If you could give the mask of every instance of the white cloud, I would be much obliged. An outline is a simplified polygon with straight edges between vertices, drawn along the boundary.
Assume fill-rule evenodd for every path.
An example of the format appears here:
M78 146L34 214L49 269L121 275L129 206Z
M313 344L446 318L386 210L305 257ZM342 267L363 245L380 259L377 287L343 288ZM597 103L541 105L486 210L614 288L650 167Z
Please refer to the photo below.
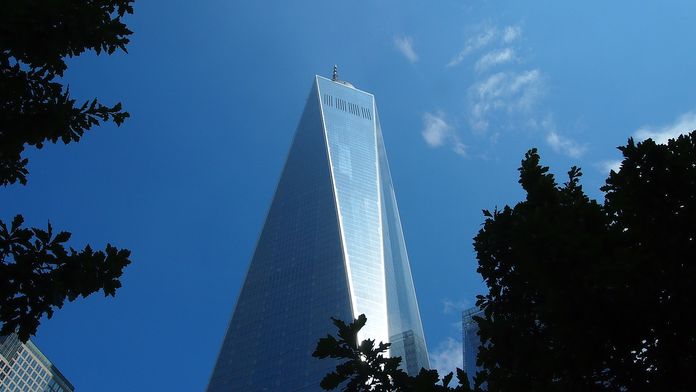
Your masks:
M620 169L621 164L622 160L608 160L606 161L598 162L597 167L599 167L601 171L607 173L611 171L612 170L616 172L618 172Z
M501 42L507 44L514 42L521 37L522 32L520 26L507 26L501 29L495 26L485 26L482 30L467 40L463 48L447 63L446 67L452 67L461 63L467 56L476 51L497 42Z
M497 27L488 27L475 36L467 40L463 49L454 57L450 61L447 65L449 67L455 66L462 62L469 54L487 45L493 41L499 33Z
M520 62L519 51L515 44L522 36L522 30L517 24L501 27L487 27L478 35L469 40L463 50L447 65L451 66L463 61L464 57L475 50L487 48L472 64L478 74L474 82L468 89L467 106L467 121L474 134L482 135L492 127L500 128L490 140L495 143L499 140L501 128L509 128L514 124L527 124L534 114L534 108L547 89L540 69L520 69L514 66ZM490 72L498 68L504 69Z
M413 41L411 37L401 36L403 37L395 37L394 42L397 49L407 58L409 62L414 63L418 60L418 56L413 48Z
M673 139L683 134L696 130L696 111L689 111L677 117L671 124L656 127L650 126L644 126L638 129L634 134L635 139L642 141L650 138L658 144L666 144L669 139ZM595 166L603 172L607 173L613 170L618 173L622 160L607 160L598 162Z
M536 132L556 151L574 158L582 156L587 151L587 145L570 138L558 130L552 120L553 114L549 111L544 119L544 113L539 112L539 103L547 91L546 77L539 68L521 68L517 65L525 62L522 57L519 43L523 37L522 29L519 25L484 26L465 43L464 47L446 66L451 67L466 61L475 69L475 80L468 89L468 95L466 99L466 120L470 129L476 136L481 137L490 131L486 138L492 145L500 142L503 132L510 129L525 129Z
M455 153L463 157L465 157L469 154L467 154L468 147L463 143L458 140L455 140L452 149Z
M510 90L513 94L519 94L518 98L514 101L515 107L510 108L516 110L527 111L531 109L542 95L544 87L541 78L541 74L538 69L534 69L517 74L511 83Z
M510 43L518 39L521 35L521 28L518 26L509 26L504 29L503 33L503 37L502 39L504 43Z
M443 302L443 314L460 314L466 308L471 306L468 301L453 301L446 298Z
M696 129L696 112L690 111L681 115L671 124L662 126L655 128L644 126L635 132L634 136L641 141L649 138L653 139L656 143L666 144L669 139L674 139L680 135L688 133Z
M475 133L483 133L489 128L491 119L495 114L497 118L504 114L525 113L531 110L542 95L545 87L539 69L520 71L499 72L488 76L484 79L478 81L470 88L469 107L469 124Z
M528 95L527 91L531 90L538 91L541 82L539 70L536 69L519 72L502 72L494 74L490 76L476 86L479 98L483 99L510 98L519 95L521 96ZM533 102L529 102L523 106L528 106Z
M540 73L538 69L530 70L515 75L510 86L510 90L514 93L525 87L525 86L532 85L538 82L540 77Z
M463 368L462 346L461 342L450 337L448 337L445 341L441 342L434 351L429 354L431 367L437 369L441 376L445 375L456 370L456 368Z
M475 67L477 71L482 71L494 66L506 63L512 61L514 58L514 50L510 48L505 48L503 49L490 51L483 56L476 62Z
M425 113L423 117L424 128L422 134L427 144L433 147L438 147L442 145L449 136L451 132L451 127L446 122L442 113L439 112L434 114L430 113Z
M421 133L424 139L429 146L436 148L448 144L454 152L461 156L467 156L467 146L461 142L454 128L446 122L444 113L440 111L435 113L426 112L423 116L423 129Z
M474 86L478 94L479 98L484 99L496 98L503 94L504 90L504 82L507 78L507 74L502 72L489 76L486 80L481 82Z
M556 151L564 154L569 156L573 158L578 158L584 154L586 150L585 146L580 144L573 140L563 136L558 133L554 130L550 130L547 134L546 140L549 145Z

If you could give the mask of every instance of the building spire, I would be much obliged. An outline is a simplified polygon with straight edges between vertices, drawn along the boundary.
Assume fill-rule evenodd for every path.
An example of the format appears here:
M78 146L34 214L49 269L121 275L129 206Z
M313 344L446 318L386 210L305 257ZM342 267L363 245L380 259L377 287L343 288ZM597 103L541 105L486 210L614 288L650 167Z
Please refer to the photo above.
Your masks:
M338 71L338 67L339 66L335 65L333 67L333 72L331 80L335 82L339 83L352 88L355 88L352 84L346 81L342 80L339 79Z

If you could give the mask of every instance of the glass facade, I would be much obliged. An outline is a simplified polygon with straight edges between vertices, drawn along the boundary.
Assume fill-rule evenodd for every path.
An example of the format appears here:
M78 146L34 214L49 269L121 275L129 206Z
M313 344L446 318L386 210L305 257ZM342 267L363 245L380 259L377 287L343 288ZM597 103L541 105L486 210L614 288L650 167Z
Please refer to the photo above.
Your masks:
M24 344L18 339L16 334L0 337L0 392L71 392L75 389L68 381L30 340Z
M477 307L472 307L462 312L462 333L463 365L463 370L466 372L472 386L473 386L473 378L480 369L476 364L476 360L481 343L478 333L478 324L473 319L474 316L483 317L483 311Z
M383 141L378 114L376 123L381 183L384 259L385 265L388 308L389 332L392 356L400 356L404 362L402 366L407 373L414 375L418 373L421 368L429 368L429 361L412 278L402 228Z
M374 114L374 99L372 95L324 78L318 78L317 83L322 102L322 112L329 153L343 242L346 266L354 314L366 314L368 322L361 332L360 339L370 338L385 342L389 340L388 332L385 276L382 240L382 233L377 144Z
M208 388L210 392L233 391L320 391L319 381L336 366L335 362L311 358L318 339L334 331L330 316L348 321L360 314L366 314L368 321L359 338L372 338L381 341L397 340L391 354L402 356L404 369L413 374L429 364L400 223L373 96L342 82L316 77L306 105L225 337Z

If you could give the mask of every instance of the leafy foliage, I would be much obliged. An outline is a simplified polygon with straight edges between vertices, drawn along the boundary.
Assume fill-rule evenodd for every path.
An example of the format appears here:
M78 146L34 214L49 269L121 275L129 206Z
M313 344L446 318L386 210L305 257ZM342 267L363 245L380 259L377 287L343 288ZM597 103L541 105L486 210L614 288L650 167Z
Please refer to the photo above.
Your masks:
M27 145L41 149L46 142L78 142L87 130L109 120L119 126L129 115L118 102L112 106L104 105L95 98L79 103L70 94L62 79L67 68L66 57L78 56L86 51L111 54L120 49L125 52L131 32L120 19L133 12L132 0L23 0L0 3L0 185L6 186L17 182L27 184L28 160L23 154ZM88 246L80 251L64 247L71 233L61 232L54 236L50 222L47 230L23 228L23 217L17 214L9 227L0 220L0 335L16 331L22 341L35 333L42 315L52 316L54 307L61 308L66 298L71 301L103 289L105 295L115 295L123 268L130 263L128 250L120 250L110 245L103 251L94 251Z
M61 308L66 298L71 302L80 296L85 297L100 290L106 295L114 296L117 288L122 287L118 278L122 273L123 268L130 263L129 259L130 251L117 249L107 244L105 251L94 251L88 246L79 252L71 248L67 251L64 245L70 238L70 233L62 231L54 235L50 222L47 230L22 228L23 218L17 214L9 228L0 221L0 299L1 303L0 314L3 323L0 335L6 335L16 331L21 340L26 341L36 330L43 315L52 316L54 307Z
M611 172L605 187L606 199L603 205L587 197L579 184L580 170L574 167L568 172L568 181L560 186L540 161L537 150L529 150L522 162L519 182L527 193L526 200L514 206L484 213L486 221L474 241L481 273L489 289L488 294L478 297L477 305L484 310L484 316L476 318L482 343L478 358L483 371L478 374L477 382L486 382L489 391L533 390L538 391L562 391L689 390L695 382L696 348L695 295L690 283L695 281L696 191L696 131L661 146L649 140L636 144L630 139L622 151L624 158L620 172Z
M624 157L619 173L612 171L602 190L607 194L603 205L589 198L580 185L581 170L576 167L569 169L567 182L559 186L535 149L529 151L522 162L519 182L527 194L526 200L511 207L482 212L487 219L474 241L481 273L490 292L478 297L477 305L484 310L483 317L475 316L482 344L477 361L483 370L476 375L473 390L510 391L689 391L696 382L696 316L696 297L692 285L696 278L696 137L695 131L662 145L649 140L637 144L631 139L620 150ZM458 386L450 388L451 372L441 380L435 370L423 370L414 378L397 369L401 358L384 358L389 345L368 340L358 344L357 333L367 322L363 314L350 325L334 319L339 330L338 339L330 335L320 340L314 356L344 360L320 384L327 390L340 388L344 391L472 391L464 372L457 370Z
M368 339L358 342L358 333L366 323L367 319L363 313L350 324L332 318L334 324L338 329L337 337L330 335L319 340L313 356L320 358L331 358L345 361L338 364L335 371L330 373L323 378L320 385L325 390L332 390L340 388L345 392L467 392L471 391L466 375L461 369L457 369L457 377L459 385L450 387L453 377L453 372L441 378L436 370L421 369L420 373L416 376L410 376L398 367L401 362L401 357L385 357L391 343L380 342L376 347L374 339Z
M3 2L0 6L0 185L6 185L18 182L26 184L28 159L22 156L26 144L40 148L48 141L55 143L59 140L66 144L79 141L85 131L103 121L113 120L118 126L129 116L118 103L110 107L102 104L95 98L79 104L70 96L68 88L63 86L60 79L67 68L65 57L77 56L87 50L112 54L118 49L125 51L131 32L120 19L127 13L133 13L132 0L25 0L10 2Z
M696 295L693 285L696 280L696 130L663 144L657 144L649 139L636 145L631 139L626 146L620 148L625 158L618 173L612 172L602 190L606 192L605 211L612 219L611 228L619 237L617 251L621 276L623 305L632 313L619 321L623 327L628 323L633 324L619 331L624 350L630 350L630 358L623 362L629 375L624 381L631 389L689 391L696 382L696 314Z

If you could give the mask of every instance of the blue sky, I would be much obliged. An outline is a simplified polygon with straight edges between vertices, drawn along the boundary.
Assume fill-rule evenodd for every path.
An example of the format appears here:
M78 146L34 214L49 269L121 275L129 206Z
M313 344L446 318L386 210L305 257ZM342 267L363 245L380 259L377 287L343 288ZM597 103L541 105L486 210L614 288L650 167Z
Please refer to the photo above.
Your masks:
M30 153L29 185L2 189L3 221L23 212L29 224L43 226L49 218L55 227L74 232L73 245L103 247L107 242L133 250L133 263L126 271L117 298L92 297L69 304L41 325L35 341L81 391L202 391L205 387L314 74L330 76L332 64L339 64L341 77L376 96L432 364L446 370L460 362L460 310L472 305L483 289L471 243L483 220L480 210L517 202L524 196L517 183L517 166L527 148L538 147L544 163L563 175L572 164L584 168L583 184L593 197L601 197L599 187L619 155L615 148L631 136L662 138L696 128L695 50L693 28L696 6L692 1L601 2L360 0L353 2L139 1L127 21L134 33L128 54L104 56L85 55L71 60L66 78L75 97L87 99L97 96L106 102L122 101L132 116L120 129L108 124L89 133L79 144L50 146Z

